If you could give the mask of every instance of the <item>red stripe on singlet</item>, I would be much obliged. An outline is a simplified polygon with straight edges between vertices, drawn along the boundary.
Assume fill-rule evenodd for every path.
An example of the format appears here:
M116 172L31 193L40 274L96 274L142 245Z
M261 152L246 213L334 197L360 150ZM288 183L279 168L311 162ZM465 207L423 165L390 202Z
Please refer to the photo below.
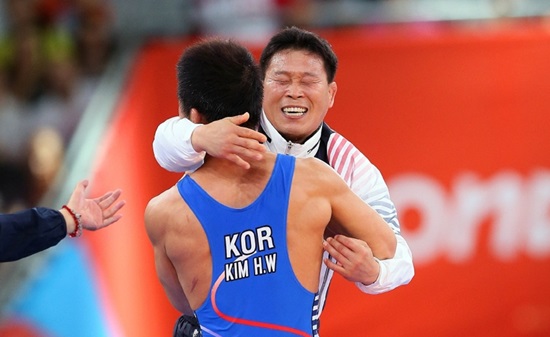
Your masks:
M220 311L216 303L216 292L219 287L225 276L225 272L220 275L220 276L215 283L211 295L211 302L214 310L222 319L239 324L261 328L288 332L296 335L305 337L309 337L312 335L303 331L289 327L274 324L270 323L261 322L238 318L227 315Z

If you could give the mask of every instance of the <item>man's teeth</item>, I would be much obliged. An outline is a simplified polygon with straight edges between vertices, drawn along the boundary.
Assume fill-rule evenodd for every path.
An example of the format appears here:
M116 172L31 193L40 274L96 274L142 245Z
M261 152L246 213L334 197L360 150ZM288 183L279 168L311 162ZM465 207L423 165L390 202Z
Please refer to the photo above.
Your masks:
M283 112L285 113L292 114L302 114L306 112L307 110L308 109L297 107L286 107L288 108L283 108Z

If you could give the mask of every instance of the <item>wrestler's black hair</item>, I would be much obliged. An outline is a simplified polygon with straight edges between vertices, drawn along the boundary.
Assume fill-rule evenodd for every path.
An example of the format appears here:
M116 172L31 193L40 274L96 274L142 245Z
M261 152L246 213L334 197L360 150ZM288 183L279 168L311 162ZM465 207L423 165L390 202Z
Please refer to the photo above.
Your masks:
M215 38L211 38L199 42L186 49L180 58L176 66L178 87L177 94L184 114L187 118L193 107L209 122L248 112L250 116L249 120L242 125L253 129L257 127L262 109L263 91L261 72L252 55L247 49L234 41Z
M302 50L319 56L323 61L328 83L333 82L336 74L338 63L338 59L331 46L327 41L316 34L312 32L292 26L284 29L272 37L263 51L260 57L260 65L262 72L262 78L265 78L266 71L270 64L272 57L279 52L289 50Z

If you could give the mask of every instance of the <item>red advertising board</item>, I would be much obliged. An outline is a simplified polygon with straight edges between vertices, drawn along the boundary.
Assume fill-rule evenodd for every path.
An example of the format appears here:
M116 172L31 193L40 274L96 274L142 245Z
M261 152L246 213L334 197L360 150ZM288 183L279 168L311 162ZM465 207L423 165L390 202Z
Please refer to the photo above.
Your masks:
M550 29L539 23L514 22L473 26L412 25L391 27L365 27L357 29L318 32L330 41L339 57L338 88L335 105L326 117L329 125L353 142L382 172L398 210L404 236L410 245L417 273L410 284L382 295L366 295L339 277L335 277L321 322L321 336L471 336L550 336L550 130ZM143 212L149 199L175 183L180 175L164 172L154 161L151 144L156 126L165 119L177 114L175 63L189 40L155 41L145 46L137 58L98 162L94 185L99 191L121 186L128 201L123 222L107 231L88 237L97 266L97 273L114 321L127 336L169 336L178 313L170 306L156 277L151 247L144 232Z

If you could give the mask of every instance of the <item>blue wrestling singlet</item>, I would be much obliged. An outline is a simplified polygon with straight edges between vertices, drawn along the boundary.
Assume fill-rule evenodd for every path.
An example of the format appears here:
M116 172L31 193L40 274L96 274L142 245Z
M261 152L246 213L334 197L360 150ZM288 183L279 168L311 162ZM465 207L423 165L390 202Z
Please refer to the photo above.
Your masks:
M318 296L304 288L295 276L289 259L287 245L287 216L289 197L295 162L294 156L277 155L273 172L264 190L256 200L246 207L239 209L231 208L221 204L206 193L190 176L186 176L177 183L181 195L197 217L206 233L211 250L213 267L212 280L209 294L205 301L196 311L201 327L203 336L244 337L270 337L317 336L318 322Z

